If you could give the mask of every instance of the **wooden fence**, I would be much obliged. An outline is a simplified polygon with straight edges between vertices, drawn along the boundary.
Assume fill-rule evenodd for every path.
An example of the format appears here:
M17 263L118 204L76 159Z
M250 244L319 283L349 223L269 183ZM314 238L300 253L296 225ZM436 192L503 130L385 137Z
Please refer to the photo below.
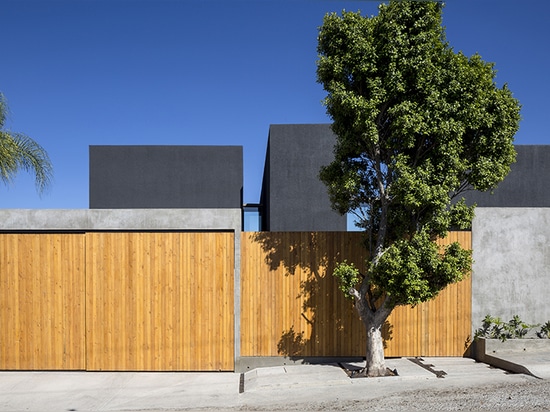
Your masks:
M241 239L242 257L241 356L365 356L365 330L352 305L337 288L337 280L330 275L336 263L345 259L364 270L365 250L361 247L362 233L283 233L262 232L258 233L243 233ZM463 356L467 350L471 332L471 281L470 277L458 284L449 286L435 300L415 307L397 307L386 323L384 333L387 356ZM471 248L471 232L452 232L441 244L458 241L466 248Z
M199 370L203 371L234 370L235 325L240 325L240 356L364 356L365 331L351 304L336 288L336 281L330 274L336 262L346 259L364 270L364 251L359 233L241 233L241 267L240 314L234 314L234 294L235 241L233 233L129 232L91 232L87 233L0 233L0 370ZM471 321L471 281L467 279L459 284L450 286L434 301L412 308L398 307L388 320L385 331L387 356L463 356L470 335ZM456 240L470 248L470 232L452 232L445 241Z
M0 234L0 369L55 370L234 370L234 310L233 299L234 233L169 233L10 234Z

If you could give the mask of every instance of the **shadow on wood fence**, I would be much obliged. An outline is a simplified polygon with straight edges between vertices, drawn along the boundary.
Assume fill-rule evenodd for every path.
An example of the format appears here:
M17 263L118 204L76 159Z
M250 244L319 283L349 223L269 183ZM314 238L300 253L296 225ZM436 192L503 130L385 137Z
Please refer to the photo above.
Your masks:
M351 304L337 288L337 281L331 274L336 264L344 259L355 264L361 270L365 270L366 250L362 246L362 234L357 232L284 233L260 232L256 233L243 233L241 239L242 257L241 356L287 356L294 357L325 356L364 356L366 339L364 327ZM457 284L449 286L434 300L414 307L397 307L384 326L385 356L463 356L468 350L471 331L471 279L467 279ZM439 243L444 245L457 240L466 248L471 248L471 232L452 232Z

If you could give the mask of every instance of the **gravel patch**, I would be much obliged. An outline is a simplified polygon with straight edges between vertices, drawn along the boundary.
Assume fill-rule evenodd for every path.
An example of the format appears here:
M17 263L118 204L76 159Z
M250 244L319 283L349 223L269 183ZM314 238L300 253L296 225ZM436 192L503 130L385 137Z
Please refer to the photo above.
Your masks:
M309 403L290 402L283 404L254 406L250 405L227 410L246 411L389 411L482 411L543 411L550 410L550 380L531 380L531 381L452 389L427 389L402 392L393 395L361 400L353 400L347 399Z

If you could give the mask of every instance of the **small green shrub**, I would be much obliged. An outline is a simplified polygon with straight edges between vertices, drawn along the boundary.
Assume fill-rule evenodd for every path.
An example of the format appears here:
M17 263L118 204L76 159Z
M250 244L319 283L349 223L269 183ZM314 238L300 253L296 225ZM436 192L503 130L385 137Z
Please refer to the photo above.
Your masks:
M502 334L503 328L502 321L497 317L493 317L487 314L482 321L482 327L476 330L474 337L477 338L500 339Z
M533 328L539 325L531 325L527 324L520 319L518 315L514 315L512 319L508 322L507 329L509 333L509 338L522 338Z
M542 324L540 331L537 332L537 336L540 338L545 339L550 339L550 321L547 321L543 326Z
M482 327L475 331L475 338L499 339L504 342L508 339L513 339L524 338L530 330L540 325L533 325L523 322L518 315L514 315L512 319L508 322L504 322L498 317L493 317L489 315L486 315L482 322ZM547 331L550 331L550 321L544 326L548 326ZM536 334L540 337L539 333Z

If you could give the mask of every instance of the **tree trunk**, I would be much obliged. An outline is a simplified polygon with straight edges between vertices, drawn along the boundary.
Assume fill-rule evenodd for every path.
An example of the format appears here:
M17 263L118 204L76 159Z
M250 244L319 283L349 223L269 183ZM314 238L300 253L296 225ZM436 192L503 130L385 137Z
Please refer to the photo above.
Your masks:
M383 322L380 324L372 324L366 325L367 329L366 367L366 374L370 377L385 376L387 371L385 364L384 349L382 331Z
M366 352L366 366L365 371L367 376L371 377L384 376L388 373L385 363L384 350L384 345L382 333L382 329L385 322L392 310L384 305L373 311L365 305L361 304L356 307L365 326L367 331Z
M355 299L355 308L364 324L367 332L366 351L366 366L365 371L367 376L372 377L381 376L385 376L387 372L384 355L384 344L382 334L382 329L385 322L395 306L389 305L387 295L378 306L376 303L377 298L372 295L368 276L365 276L363 280L359 291L352 287L349 292Z

